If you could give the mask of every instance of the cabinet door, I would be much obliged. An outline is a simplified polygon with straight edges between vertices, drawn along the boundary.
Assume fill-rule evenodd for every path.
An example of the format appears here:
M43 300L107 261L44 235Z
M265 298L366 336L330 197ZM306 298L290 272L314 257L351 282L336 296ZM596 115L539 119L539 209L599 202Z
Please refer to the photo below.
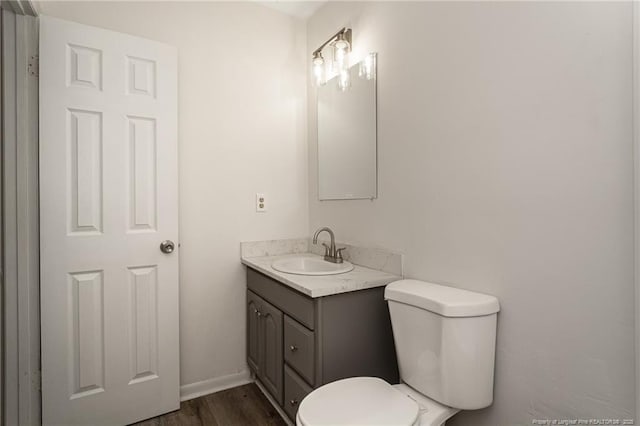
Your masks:
M260 365L261 353L259 337L260 332L261 316L260 308L261 300L257 295L248 290L247 295L247 360L249 367L253 370L256 375L260 375Z
M315 336L314 332L307 329L296 321L284 314L284 357L286 362L305 380L312 385L314 384L315 354Z
M262 329L260 335L260 346L263 350L262 355L262 359L261 371L259 376L263 384L272 395L277 402L282 406L283 396L283 316L281 311L264 301L261 301L261 307Z
M284 403L283 407L285 412L293 422L295 422L298 409L301 402L313 389L287 365L285 363L284 370Z

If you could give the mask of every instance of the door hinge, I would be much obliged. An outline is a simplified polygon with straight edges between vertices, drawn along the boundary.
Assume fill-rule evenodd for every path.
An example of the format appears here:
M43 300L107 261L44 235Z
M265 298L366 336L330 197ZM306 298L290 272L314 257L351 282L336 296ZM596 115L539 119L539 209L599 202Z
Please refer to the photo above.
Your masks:
M31 76L39 77L39 55L31 55L28 62L28 74Z

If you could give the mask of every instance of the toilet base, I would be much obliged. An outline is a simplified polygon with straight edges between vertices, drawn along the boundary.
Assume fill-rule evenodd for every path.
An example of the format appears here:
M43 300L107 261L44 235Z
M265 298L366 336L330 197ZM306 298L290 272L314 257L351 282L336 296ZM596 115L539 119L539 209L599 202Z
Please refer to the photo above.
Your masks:
M441 426L445 424L445 422L456 414L462 410L443 405L435 401L428 398L416 391L408 385L403 383L392 386L397 390L415 401L420 407L420 414L414 426Z

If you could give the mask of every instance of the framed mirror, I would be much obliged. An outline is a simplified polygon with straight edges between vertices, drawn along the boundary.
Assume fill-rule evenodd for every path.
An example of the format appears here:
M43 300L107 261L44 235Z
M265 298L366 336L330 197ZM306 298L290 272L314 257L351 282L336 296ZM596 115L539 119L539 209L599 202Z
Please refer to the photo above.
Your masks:
M348 76L337 76L318 88L317 104L318 140L318 164L319 200L373 199L377 197L377 87L376 80L377 66L376 53L371 53L361 62L348 69ZM338 81L347 77L349 81L344 90L339 89Z

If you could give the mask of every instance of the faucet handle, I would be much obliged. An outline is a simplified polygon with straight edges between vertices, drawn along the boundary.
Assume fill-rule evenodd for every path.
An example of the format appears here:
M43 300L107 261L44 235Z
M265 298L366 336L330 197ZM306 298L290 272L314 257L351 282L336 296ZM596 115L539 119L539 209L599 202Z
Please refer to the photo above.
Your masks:
M323 242L322 244L325 248L325 252L324 256L327 257L329 257L331 254L331 250L330 246Z
M342 251L346 249L346 247L336 248L336 259L338 262L336 263L342 263L343 259Z

